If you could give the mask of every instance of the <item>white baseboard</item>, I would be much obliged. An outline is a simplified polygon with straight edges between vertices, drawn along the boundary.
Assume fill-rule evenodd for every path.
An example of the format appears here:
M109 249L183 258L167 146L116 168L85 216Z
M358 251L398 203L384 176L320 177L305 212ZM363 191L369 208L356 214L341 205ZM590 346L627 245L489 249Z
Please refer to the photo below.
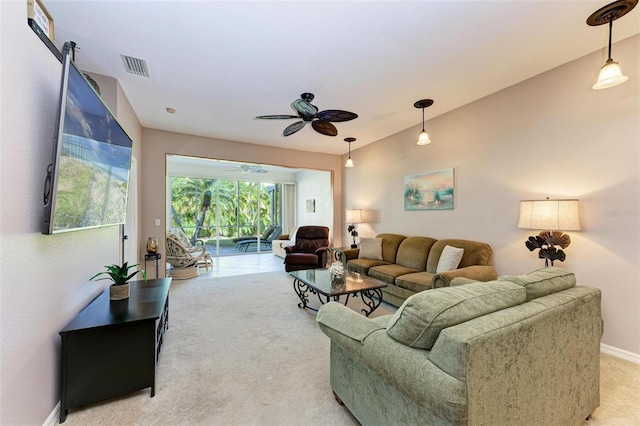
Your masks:
M620 358L636 363L640 364L640 354L637 354L624 350L618 348L603 344L601 344L601 351L607 354Z
M58 403L54 408L52 412L43 424L43 426L54 426L58 424L59 420L60 406L60 402L58 402Z

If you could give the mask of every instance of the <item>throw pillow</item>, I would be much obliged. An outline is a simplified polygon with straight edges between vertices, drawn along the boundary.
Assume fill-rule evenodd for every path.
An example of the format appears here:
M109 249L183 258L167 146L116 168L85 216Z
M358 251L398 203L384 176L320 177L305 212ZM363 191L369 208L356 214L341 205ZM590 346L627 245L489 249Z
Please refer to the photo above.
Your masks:
M403 344L412 347L430 350L434 344L440 332L444 329L490 313L523 303L526 298L526 292L523 287L509 282L491 281L492 282L475 283L452 287L433 289L420 292L409 297L392 317L387 326L387 332L390 337Z
M383 260L382 253L382 238L360 238L360 248L358 258L362 259Z
M450 246L446 245L442 252L436 269L436 273L440 273L457 269L459 265L464 253L464 249Z
M531 271L523 275L508 275L497 277L501 281L508 281L522 286L526 289L527 297L527 301L563 290L576 286L576 279L574 273L568 271L558 267L547 267Z

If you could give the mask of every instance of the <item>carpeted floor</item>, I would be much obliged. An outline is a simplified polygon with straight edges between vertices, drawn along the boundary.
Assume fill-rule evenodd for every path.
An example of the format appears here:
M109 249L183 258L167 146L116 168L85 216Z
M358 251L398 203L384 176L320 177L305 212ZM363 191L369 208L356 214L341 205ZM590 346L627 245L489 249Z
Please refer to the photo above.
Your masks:
M171 287L169 327L157 371L156 396L150 399L149 388L118 399L70 410L65 425L348 425L359 424L344 408L335 402L329 384L329 340L320 330L315 320L315 313L297 308L298 299L292 288L292 279L282 271L208 279L174 280ZM637 406L640 384L640 365L603 355L601 406L586 426L640 424L640 417ZM383 304L372 316L394 313L395 308Z

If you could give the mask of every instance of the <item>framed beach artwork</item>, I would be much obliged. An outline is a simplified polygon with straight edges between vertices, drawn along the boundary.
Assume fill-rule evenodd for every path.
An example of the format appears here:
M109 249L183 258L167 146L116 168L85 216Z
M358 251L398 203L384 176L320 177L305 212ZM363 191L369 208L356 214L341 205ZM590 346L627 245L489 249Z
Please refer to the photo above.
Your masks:
M419 210L449 210L454 208L454 168L448 168L435 171L412 175L405 176L404 181L404 207L406 211Z

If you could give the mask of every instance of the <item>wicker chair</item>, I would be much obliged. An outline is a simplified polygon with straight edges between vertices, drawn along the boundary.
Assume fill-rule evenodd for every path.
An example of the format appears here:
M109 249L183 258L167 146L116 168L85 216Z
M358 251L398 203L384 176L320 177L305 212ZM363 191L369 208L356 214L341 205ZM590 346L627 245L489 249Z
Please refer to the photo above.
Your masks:
M167 235L172 237L178 240L184 247L187 251L192 252L201 252L204 248L204 241L198 238L193 245L187 236L182 229L178 228L169 228L167 231Z
M206 250L205 246L194 247L190 250L182 244L180 240L168 234L166 238L167 242L167 247L166 260L172 267L170 274L173 278L180 279L192 278L198 275L198 267L204 265L207 270L212 263L211 255Z

